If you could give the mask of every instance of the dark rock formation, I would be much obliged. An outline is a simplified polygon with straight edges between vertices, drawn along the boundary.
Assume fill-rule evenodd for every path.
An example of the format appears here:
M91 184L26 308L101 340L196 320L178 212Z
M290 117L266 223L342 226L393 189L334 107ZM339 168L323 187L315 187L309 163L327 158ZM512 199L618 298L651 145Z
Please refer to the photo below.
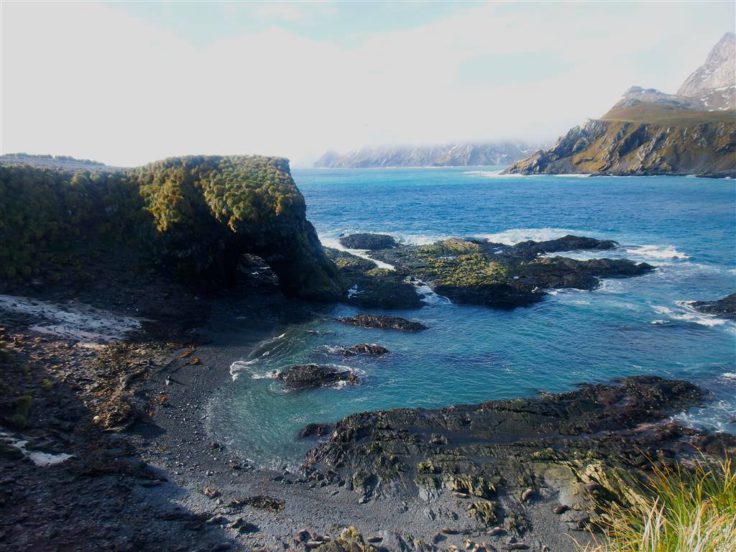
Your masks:
M619 244L612 240L598 240L593 238L570 235L567 235L561 238L541 242L529 241L518 243L508 248L507 253L517 256L530 259L542 254L569 251L580 251L591 250L595 251L615 249ZM497 248L499 244L491 244Z
M573 128L548 150L540 151L512 165L506 172L521 174L555 174L576 173L621 175L694 174L705 176L732 176L736 174L736 76L735 64L736 40L733 33L727 33L711 52L705 64L689 76L676 95L665 94L656 90L634 87L603 117Z
M278 374L277 379L283 383L285 388L292 390L300 390L309 389L334 385L339 382L345 382L353 384L358 383L358 378L351 370L342 370L331 366L312 364L305 364L291 366Z
M374 262L345 252L327 248L326 252L329 259L336 265L345 290L343 300L358 307L369 308L401 309L418 308L422 306L421 298L417 293L415 287L405 281L405 274L399 271L378 268Z
M361 314L356 316L339 318L337 320L345 324L366 328L389 329L412 332L427 329L427 326L415 321L411 321L400 317Z
M31 277L53 283L72 270L79 272L71 280L84 279L84 268L103 252L111 249L128 258L128 266L118 268L134 273L155 266L191 285L219 287L235 284L244 254L262 257L278 277L278 284L286 295L321 299L338 299L344 291L337 270L326 257L312 225L307 220L304 199L291 178L287 159L251 156L227 157L213 156L170 158L141 168L112 172L76 172L36 168L26 165L0 164L0 210L4 223L0 229L0 276L10 284Z
M580 530L596 520L601 503L626 502L628 483L659 458L662 462L689 455L696 456L707 441L710 455L736 448L736 438L724 435L715 438L677 425L667 419L673 414L701 403L705 394L693 384L652 377L632 377L607 385L586 385L568 393L437 409L400 409L351 415L336 424L331 439L315 447L308 455L305 464L306 472L337 481L371 481L368 487L355 490L370 495L408 493L433 501L447 493L466 501L468 515L488 526L500 525L507 531L520 535L534 525L536 517L557 507L562 522ZM534 505L548 503L540 509Z
M606 250L616 247L616 242L575 236L566 236L560 239L543 242L526 242L512 246L477 240L450 239L423 246L400 246L394 249L374 252L376 257L397 267L397 271L417 276L426 282L437 293L459 303L475 304L498 308L512 308L530 305L542 300L546 289L572 288L590 290L598 286L601 278L631 277L645 274L654 268L650 265L627 260L605 259L577 260L563 257L543 257L543 253L573 249Z
M692 303L692 306L699 311L704 313L718 316L722 318L727 318L732 320L736 320L736 293L735 293L715 301L697 301Z
M299 438L305 439L308 438L321 437L326 436L331 434L334 429L335 424L320 423L308 423L299 433Z
M375 250L397 247L397 242L392 236L383 234L362 233L342 237L338 240L345 247L352 249Z
M373 356L386 354L389 353L388 349L382 346L375 344L367 344L358 344L348 348L344 349L343 354L350 356L361 354L366 355L373 355Z

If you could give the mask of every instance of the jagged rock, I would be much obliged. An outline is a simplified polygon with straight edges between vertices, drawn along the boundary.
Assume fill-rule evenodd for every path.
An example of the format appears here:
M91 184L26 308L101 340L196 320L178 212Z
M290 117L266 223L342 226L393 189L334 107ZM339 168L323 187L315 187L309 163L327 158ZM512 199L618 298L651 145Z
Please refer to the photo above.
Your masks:
M359 233L339 238L340 243L345 247L350 249L369 250L376 250L397 247L397 242L392 236L384 234L363 233Z
M336 351L336 352L345 356L368 355L375 356L387 354L389 350L382 346L376 344L372 344L362 343L364 344L359 344L346 348L342 348Z
M542 300L546 289L570 288L590 290L598 286L601 278L639 276L655 268L645 263L637 263L624 259L601 259L579 260L562 257L539 256L543 253L571 250L606 250L616 247L616 242L577 236L566 236L560 239L541 242L525 242L512 246L479 240L450 239L423 246L401 246L393 249L376 252L376 256L408 274L419 276L437 293L457 303L483 305L495 308L509 309L531 305Z
M711 301L697 301L692 303L692 306L697 310L704 313L718 316L729 319L736 320L736 292L719 300Z
M373 315L361 314L356 316L339 318L337 320L345 324L367 328L390 329L413 332L427 329L427 327L421 323L398 317L379 315Z
M287 389L296 390L300 390L334 385L339 382L345 382L353 384L358 383L358 378L351 370L341 370L332 366L313 364L305 364L303 365L294 365L284 370L277 375L277 379L282 382Z
M305 438L320 437L325 436L331 434L334 428L334 424L320 423L308 423L299 433L299 438Z

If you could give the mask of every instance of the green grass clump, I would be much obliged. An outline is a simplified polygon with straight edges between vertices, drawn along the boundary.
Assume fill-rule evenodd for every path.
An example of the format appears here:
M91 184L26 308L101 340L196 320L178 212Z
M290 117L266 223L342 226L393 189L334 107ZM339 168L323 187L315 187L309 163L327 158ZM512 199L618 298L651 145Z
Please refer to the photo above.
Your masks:
M716 464L701 461L691 470L682 467L657 469L647 485L635 497L631 504L624 506L616 505L603 515L603 527L609 536L606 542L587 548L586 552L732 552L736 550L736 474L731 458Z
M472 253L451 257L427 258L425 268L437 285L465 287L488 285L502 283L508 279L508 269L498 262L490 261L483 255L479 253Z
M32 404L32 395L28 392L16 399L14 413L8 418L8 422L12 425L20 429L24 428L27 426Z

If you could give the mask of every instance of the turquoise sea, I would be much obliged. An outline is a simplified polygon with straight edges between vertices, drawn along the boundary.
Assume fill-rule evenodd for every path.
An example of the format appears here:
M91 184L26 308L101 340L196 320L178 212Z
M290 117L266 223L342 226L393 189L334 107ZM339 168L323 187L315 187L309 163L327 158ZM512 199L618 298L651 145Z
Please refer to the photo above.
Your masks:
M605 281L595 292L561 291L532 307L509 312L455 304L430 296L422 309L390 312L426 323L431 329L418 334L352 328L326 320L291 326L246 358L233 358L233 381L214 399L208 422L214 437L262 465L297 464L312 442L299 442L295 435L306 423L334 421L353 412L398 407L435 407L569 390L580 382L602 382L625 375L650 374L693 380L714 393L709 405L678 416L689 423L736 433L736 324L694 312L686 301L718 299L736 290L736 181L685 177L644 177L500 176L495 168L462 168L443 169L294 169L293 174L308 203L308 215L325 245L334 245L338 235L360 231L389 233L406 242L424 243L447 237L483 236L509 243L530 239L549 239L570 233L618 240L622 248L606 256L622 256L658 266L655 272L639 278ZM351 367L364 377L362 385L286 394L270 376L284 366L304 362L334 363ZM342 358L329 353L332 346L379 342L392 352L380 358ZM330 316L347 315L358 311L348 306L336 306Z

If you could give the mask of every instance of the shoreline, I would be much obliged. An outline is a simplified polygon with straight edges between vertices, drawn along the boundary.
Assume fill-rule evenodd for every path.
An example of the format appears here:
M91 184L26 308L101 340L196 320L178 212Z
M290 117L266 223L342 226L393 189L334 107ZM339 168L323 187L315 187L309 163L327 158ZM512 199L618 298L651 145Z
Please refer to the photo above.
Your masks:
M227 550L306 550L337 537L345 527L352 526L379 549L435 550L464 545L464 541L491 543L495 546L526 545L531 550L563 550L571 535L559 532L559 515L550 514L554 493L524 506L515 515L533 516L535 528L518 531L512 526L498 528L480 524L465 514L466 499L448 490L423 495L403 486L376 493L356 494L356 473L337 476L333 469L301 472L258 468L226 445L213 442L208 430L207 406L217 392L230 381L229 363L257 347L262 341L282 332L289 322L321 315L319 306L287 300L275 294L254 293L240 299L224 298L205 301L211 313L208 322L173 340L145 330L126 343L108 345L86 352L93 362L111 350L123 348L122 364L146 358L149 368L132 395L153 407L147 415L123 432L100 432L88 420L74 430L75 439L62 451L58 432L31 439L28 449L73 455L73 459L41 469L2 448L3 473L12 473L17 485L32 479L37 483L26 488L28 500L45 488L57 489L50 494L76 495L65 507L54 500L48 511L36 512L35 517L51 534L24 544L38 550L55 549L50 544L64 542L55 519L59 508L72 514L72 527L82 531L86 521L77 518L81 501L95 503L102 517L124 504L125 526L137 529L108 528L102 541L91 537L85 543L97 542L103 550L112 542L121 549L154 550L153 541L179 543L180 549ZM54 353L63 343L70 344L69 338L38 335L23 328L22 320L4 331L31 341L38 350ZM234 346L227 333L231 321L245 312L250 318L231 331L240 343ZM22 536L4 526L3 535L16 545ZM590 538L586 530L575 529L573 534L581 543ZM328 445L324 440L313 447L307 458ZM18 528L27 527L28 522L11 515ZM457 406L437 410L456 413L467 407ZM713 435L682 428L687 435ZM498 504L514 500L511 493ZM139 530L144 537L129 538ZM532 403L540 398L518 400ZM388 414L413 410L398 409Z

